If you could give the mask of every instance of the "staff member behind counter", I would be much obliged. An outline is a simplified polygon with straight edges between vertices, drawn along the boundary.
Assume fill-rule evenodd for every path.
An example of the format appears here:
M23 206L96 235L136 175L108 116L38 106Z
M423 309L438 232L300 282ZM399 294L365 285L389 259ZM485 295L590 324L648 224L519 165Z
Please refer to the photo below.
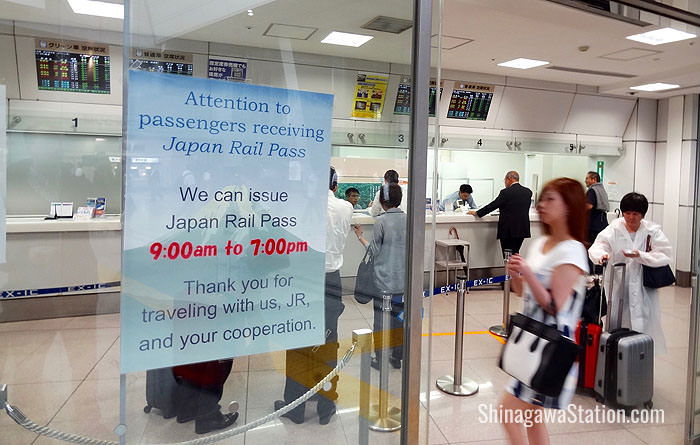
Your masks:
M454 192L443 199L439 206L439 211L444 211L447 209L455 209L459 207L461 201L471 209L475 209L478 207L472 197L473 189L469 184L461 184L459 190Z

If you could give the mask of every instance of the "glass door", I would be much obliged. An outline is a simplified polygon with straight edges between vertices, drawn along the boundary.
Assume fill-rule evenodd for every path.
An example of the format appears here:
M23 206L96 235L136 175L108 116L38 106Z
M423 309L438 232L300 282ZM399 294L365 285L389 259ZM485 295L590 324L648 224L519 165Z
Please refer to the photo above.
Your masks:
M421 302L423 263L413 252L422 251L423 224L415 225L414 213L425 214L413 196L424 197L425 175L420 173L426 143L416 142L415 125L421 125L412 107L424 98L414 96L413 37L418 31L413 0L393 0L389 3L281 0L256 2L177 2L141 1L128 3L125 27L125 132L124 246L121 311L121 405L126 443L168 443L212 433L233 443L414 443L418 438L416 389L411 389L411 374L418 371L420 349L409 349L410 338L421 335L409 323L421 312L411 307ZM168 380L173 388L173 403L159 409L157 397ZM427 116L419 133L426 138ZM412 264L419 262L418 278Z
M693 204L693 235L691 263L691 277L692 297L690 311L690 317L688 359L687 392L685 427L685 441L689 444L695 444L700 443L700 401L697 397L700 393L700 341L700 326L698 322L700 315L700 308L698 291L698 274L700 270L700 226L698 222L700 218L700 178L697 174L700 170L700 159L696 157L695 174L695 200ZM697 151L697 138L694 142Z

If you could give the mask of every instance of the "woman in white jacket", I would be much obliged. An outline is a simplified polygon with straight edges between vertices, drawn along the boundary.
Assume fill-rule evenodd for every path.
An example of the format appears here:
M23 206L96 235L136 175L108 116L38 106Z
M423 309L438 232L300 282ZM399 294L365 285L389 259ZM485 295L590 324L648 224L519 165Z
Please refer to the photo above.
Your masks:
M661 317L657 289L644 287L642 265L658 267L670 264L671 244L658 224L643 219L648 209L648 202L644 195L636 193L629 193L621 199L620 206L623 217L616 219L598 235L588 252L590 260L599 265L604 259L609 261L610 266L607 270L604 284L607 297L616 299L621 295L625 297L621 327L626 327L638 332L650 335L654 341L654 349L657 354L666 352L665 338L661 326ZM622 272L618 269L614 270L612 265L621 262L626 263L626 283L622 283ZM613 315L609 309L608 320L612 316L617 317L617 309L613 304ZM614 289L610 289L611 274L615 272ZM647 252L647 238L651 248Z

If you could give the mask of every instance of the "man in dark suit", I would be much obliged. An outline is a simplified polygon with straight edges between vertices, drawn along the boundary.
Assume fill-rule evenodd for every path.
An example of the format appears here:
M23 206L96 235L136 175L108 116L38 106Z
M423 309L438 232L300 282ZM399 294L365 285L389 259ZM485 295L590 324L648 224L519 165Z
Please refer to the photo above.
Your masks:
M497 238L501 243L502 252L507 249L518 254L525 237L530 238L530 229L529 210L533 191L519 184L519 174L515 171L509 171L504 178L505 187L491 203L476 211L467 212L480 218L497 209L501 209L497 229Z

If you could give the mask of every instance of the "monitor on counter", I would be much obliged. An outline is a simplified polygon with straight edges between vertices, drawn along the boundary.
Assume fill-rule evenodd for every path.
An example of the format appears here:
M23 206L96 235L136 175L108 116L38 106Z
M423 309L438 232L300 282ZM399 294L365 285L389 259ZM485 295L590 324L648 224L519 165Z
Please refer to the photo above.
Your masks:
M109 49L107 45L97 45L84 42L71 42L59 40L36 39L35 56L38 90L102 94L110 94L110 62Z
M469 82L455 82L448 109L447 118L453 119L474 120L484 121L487 119L496 86Z

